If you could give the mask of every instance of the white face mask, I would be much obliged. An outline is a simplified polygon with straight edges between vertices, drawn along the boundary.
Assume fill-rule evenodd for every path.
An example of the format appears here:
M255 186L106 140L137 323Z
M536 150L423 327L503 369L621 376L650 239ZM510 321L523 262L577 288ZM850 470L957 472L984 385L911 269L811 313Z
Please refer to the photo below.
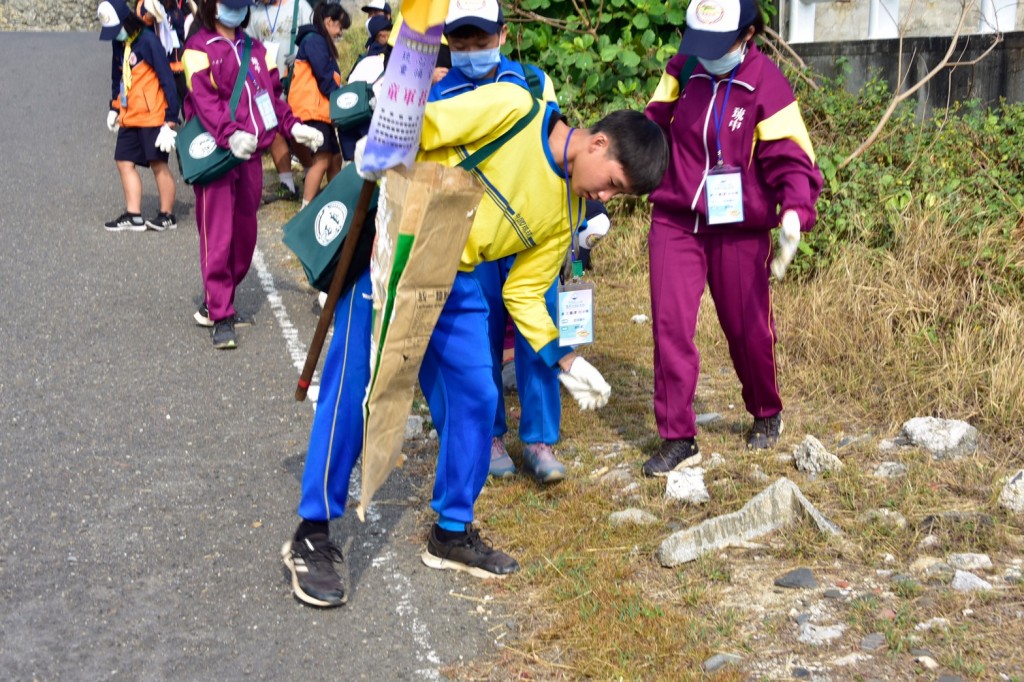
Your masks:
M699 63L710 73L716 75L723 75L729 73L743 62L746 52L746 42L738 48L716 59L710 59L698 58Z

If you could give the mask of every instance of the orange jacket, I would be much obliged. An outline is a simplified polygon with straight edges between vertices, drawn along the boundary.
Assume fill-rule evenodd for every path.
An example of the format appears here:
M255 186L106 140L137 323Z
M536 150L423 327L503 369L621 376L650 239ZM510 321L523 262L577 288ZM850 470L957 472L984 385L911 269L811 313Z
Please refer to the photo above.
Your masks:
M177 121L179 105L176 89L167 57L159 41L151 31L143 30L132 41L129 62L131 69L131 85L127 90L127 104L122 103L120 93L122 78L122 63L124 56L124 42L113 40L112 79L112 92L111 109L119 111L119 123L125 127L158 127L167 122Z

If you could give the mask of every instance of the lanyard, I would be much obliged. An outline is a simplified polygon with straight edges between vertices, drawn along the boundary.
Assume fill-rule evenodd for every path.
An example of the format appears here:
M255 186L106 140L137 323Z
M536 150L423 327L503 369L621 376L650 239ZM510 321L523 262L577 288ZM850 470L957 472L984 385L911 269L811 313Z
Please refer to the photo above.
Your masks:
M272 37L276 31L276 27L279 17L281 8L281 4L277 4L275 16L273 21L271 23L268 6L264 5L266 16L267 22L270 27L270 36Z
M122 80L124 88L126 94L132 85L132 68L130 62L131 51L131 46L136 36L131 36L124 43L124 50L122 60Z
M723 166L723 156L720 138L720 132L732 84L739 65L737 65L731 72L720 110L712 104L712 112L714 116L716 144L717 150L717 166Z
M571 138L575 130L574 128L570 128L563 150L564 177L566 186L568 220L570 225L571 233L571 243L570 254L572 265L572 276L577 277L582 273L582 269L577 267L577 263L581 263L578 259L578 226L576 222L579 222L583 212L579 209L574 223L572 213L571 178L568 171L568 149Z

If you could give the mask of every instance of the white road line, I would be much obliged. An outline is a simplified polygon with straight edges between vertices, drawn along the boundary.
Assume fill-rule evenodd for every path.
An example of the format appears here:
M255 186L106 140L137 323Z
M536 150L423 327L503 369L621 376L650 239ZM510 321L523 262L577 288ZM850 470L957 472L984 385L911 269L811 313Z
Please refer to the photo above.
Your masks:
M412 600L413 589L408 577L397 571L385 571L381 573L385 581L396 588L393 592L401 595L396 610L401 617L409 622L413 640L417 646L416 656L418 661L433 667L418 669L417 673L422 679L440 680L439 666L442 662L430 644L428 628L419 616L418 610ZM299 332L292 323L261 251L257 247L252 262L271 309L281 329L289 355L299 375L305 364L307 349L299 339ZM371 561L374 567L380 569L396 563L396 558L386 546L384 553ZM375 504L371 503L367 511L367 525L371 526L381 519ZM360 481L358 476L352 476L349 494L358 499L360 495ZM308 398L314 410L319 386L315 384L309 388ZM314 381L318 380L318 374L314 374Z

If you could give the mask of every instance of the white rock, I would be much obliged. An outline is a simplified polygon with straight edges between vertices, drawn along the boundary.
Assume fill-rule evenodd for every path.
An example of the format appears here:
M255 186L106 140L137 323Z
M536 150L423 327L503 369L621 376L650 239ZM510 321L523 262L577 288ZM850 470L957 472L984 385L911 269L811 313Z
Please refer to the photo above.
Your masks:
M957 570L952 581L951 586L955 590L963 592L976 591L987 591L992 589L992 585L974 574L965 571Z
M890 509L881 508L870 510L864 513L861 517L864 522L884 527L902 529L907 527L907 520L900 512Z
M646 315L642 314L638 314L631 317L631 322L635 324L643 324L647 323L649 319Z
M1024 514L1024 469L1021 469L1012 476L1007 479L1003 489L1000 494L999 499L999 504L1006 509L1017 514Z
M404 439L412 439L422 437L424 429L424 418L419 415L409 415L405 426Z
M970 553L954 553L948 555L946 563L956 569L967 571L988 570L992 569L993 564L989 556L984 554Z
M809 622L805 622L800 627L798 641L806 644L815 645L825 644L841 637L847 628L845 624L840 624L829 626L821 626L815 625Z
M872 659L872 656L858 652L854 652L844 656L843 656L832 661L833 665L842 667L854 665L860 662Z
M654 523L658 520L654 515L646 511L635 508L631 508L609 514L609 522L614 526L620 526L628 524L643 525L649 525Z
M700 467L687 468L669 473L665 493L666 498L693 504L704 504L711 499L704 482L704 469Z
M973 454L977 449L977 430L965 421L940 419L932 417L918 417L909 420L903 424L902 435L914 445L929 451L935 460L958 459Z
M938 669L940 664L932 658L928 656L921 656L915 659L916 661L928 670L931 671Z
M710 470L711 469L720 466L724 465L726 461L724 457L718 452L713 452L706 463L706 468Z
M948 619L940 617L935 617L915 625L915 630L923 632L940 631L945 631L949 629L949 623Z
M938 536L929 534L922 538L918 545L919 549L928 549L936 546L940 544L940 540Z
M827 451L820 441L811 435L807 435L801 443L793 451L796 468L806 473L814 474L841 469L843 465L839 459Z
M907 467L899 462L887 461L879 464L876 468L873 473L875 477L891 479L905 476L907 472Z

